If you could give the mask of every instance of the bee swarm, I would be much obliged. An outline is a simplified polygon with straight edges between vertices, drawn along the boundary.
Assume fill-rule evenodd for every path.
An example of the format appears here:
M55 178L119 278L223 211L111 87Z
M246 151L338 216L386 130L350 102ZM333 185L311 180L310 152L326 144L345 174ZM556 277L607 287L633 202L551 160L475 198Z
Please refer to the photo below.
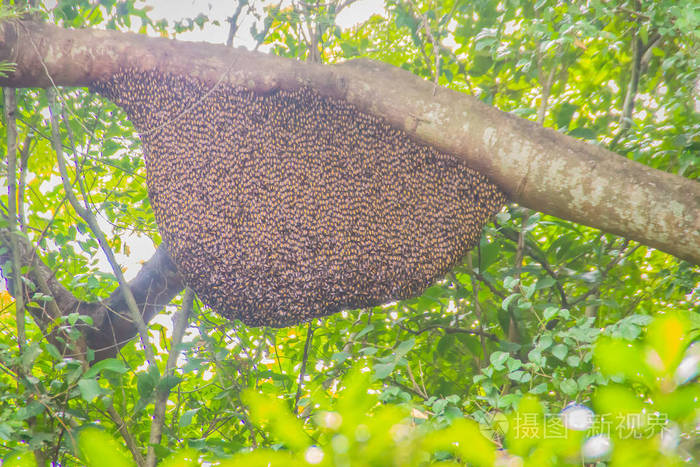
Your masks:
M382 120L361 112L345 101L325 97L308 88L262 95L226 84L207 85L192 77L175 76L157 70L146 72L124 70L105 81L94 83L91 88L123 107L141 135L146 159L149 194L159 229L182 276L204 302L223 315L250 325L286 326L347 309L372 306L417 295L452 268L478 241L483 226L505 201L505 195L493 183L455 157L420 144Z

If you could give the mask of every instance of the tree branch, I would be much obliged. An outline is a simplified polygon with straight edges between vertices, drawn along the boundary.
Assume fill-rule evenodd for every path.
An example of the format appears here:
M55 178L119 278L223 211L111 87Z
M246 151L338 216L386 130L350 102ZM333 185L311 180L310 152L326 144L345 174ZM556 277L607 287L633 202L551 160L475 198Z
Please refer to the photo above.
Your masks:
M164 379L172 375L176 366L177 359L180 354L180 345L189 321L189 318L193 307L194 293L190 288L186 288L184 293L183 302L180 311L174 316L174 327L171 342L171 346L163 375ZM154 447L160 444L162 436L162 430L165 420L165 414L170 392L170 388L167 383L158 389L154 409L154 414L149 437L149 444L146 461L146 467L155 467L157 460L157 456Z
M300 400L303 386L303 380L305 375L307 360L308 362L308 354L312 339L313 339L314 328L313 327L313 320L308 323L307 335L304 347L303 356L302 362L299 374L297 391L295 397L294 413L297 414L299 401Z
M39 259L34 249L27 239L23 237L18 240L21 266L28 269L25 277L31 282L46 285L46 294L53 297L52 301L46 303L43 308L32 306L28 308L34 318L42 328L48 328L59 318L75 312L92 317L93 326L81 325L86 345L95 351L95 362L115 356L118 350L136 335L137 331L128 313L128 308L124 299L121 286L114 290L108 298L100 302L88 302L80 301L57 280L49 267ZM135 278L128 283L144 322L148 322L170 302L184 287L182 280L164 244L161 244L154 254L143 266ZM0 245L8 245L10 236L8 229L0 229ZM0 254L0 265L9 260L9 250ZM48 336L60 349L63 345L55 339L56 329ZM28 302L27 290L23 299Z
M116 410L111 403L109 404L106 410L125 442L136 463L139 467L143 467L145 464L143 457L140 450L124 420Z
M48 95L53 144L57 159L65 193L69 202L77 214L85 221L97 240L107 259L120 286L130 316L138 332L147 359L150 365L156 364L155 356L148 337L148 331L140 313L138 306L113 252L92 211L80 205L70 183L63 152L62 140L59 131L57 116L60 112L53 111L56 106L55 91L52 87L47 90Z
M17 203L17 130L15 113L17 109L16 92L14 88L5 88L3 92L4 100L5 120L8 158L7 167L9 234L9 248L11 252L12 276L12 286L8 286L8 290L12 290L16 297L15 302L15 308L17 332L17 341L18 349L21 353L26 343L25 328L25 303L23 291L24 287L21 278L21 268L18 242Z
M468 95L440 87L433 96L434 85L396 67L366 60L354 60L341 65L323 66L223 46L182 42L118 32L86 29L70 30L31 21L9 21L0 25L0 59L17 63L16 71L0 81L0 85L34 87L51 85L85 86L99 79L108 78L121 68L128 67L137 70L161 69L173 74L193 76L211 86L221 81L259 93L310 86L325 96L342 99L406 132L421 142L458 157L493 180L519 204L548 214L622 235L700 265L700 183L651 168L608 151L495 109Z
M239 0L235 11L233 15L225 20L230 23L228 35L226 42L226 46L232 47L234 38L239 26L238 23L238 19L241 13L243 8L248 5L247 1Z

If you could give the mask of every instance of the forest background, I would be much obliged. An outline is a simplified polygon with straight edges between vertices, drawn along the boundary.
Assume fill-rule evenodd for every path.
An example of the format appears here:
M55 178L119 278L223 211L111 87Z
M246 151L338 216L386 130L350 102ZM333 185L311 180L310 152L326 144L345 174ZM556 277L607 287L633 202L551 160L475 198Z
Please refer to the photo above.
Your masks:
M58 349L6 291L2 294L0 341L0 457L21 464L78 464L151 465L158 460L176 465L222 462L268 465L423 465L429 463L491 465L574 465L601 460L617 465L673 465L698 462L699 347L691 345L700 331L700 268L630 240L510 204L486 227L481 242L454 271L416 298L366 310L354 310L287 329L255 328L224 320L199 302L179 298L148 326L155 361L147 365L138 338L92 367ZM509 1L307 1L275 3L222 2L180 20L162 20L148 2L100 0L39 4L31 11L37 18L68 28L107 28L180 38L208 39L298 59L329 64L363 56L395 65L436 83L477 97L489 105L608 149L655 168L697 180L700 175L700 6L697 2L655 1L604 2ZM118 285L94 233L68 202L54 147L56 137L67 150L69 177L84 205L89 206L128 277L135 274L160 240L148 199L140 140L119 108L84 89L62 88L60 128L54 136L45 90L17 89L17 165L5 164L8 186L14 178L18 227L63 285L81 300L94 301L107 297ZM76 313L55 325L77 336L87 319ZM9 197L3 193L2 229L8 227ZM53 299L37 290L32 302L40 307ZM1 14L10 18L17 10L10 4ZM187 327L170 321L187 316Z

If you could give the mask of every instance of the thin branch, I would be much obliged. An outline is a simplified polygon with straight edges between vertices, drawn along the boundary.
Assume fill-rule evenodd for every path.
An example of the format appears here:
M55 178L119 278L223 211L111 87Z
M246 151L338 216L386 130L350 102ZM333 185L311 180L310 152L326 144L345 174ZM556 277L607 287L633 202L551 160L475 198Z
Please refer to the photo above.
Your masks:
M634 103L638 87L640 75L641 61L643 53L643 47L641 41L638 37L635 37L633 41L633 58L631 70L630 79L624 101L622 114L620 119L621 125L621 133L628 130L631 125L631 120L634 109Z
M125 442L134 459L139 467L145 467L145 462L137 444L123 419L113 406L111 403L106 410Z
M26 235L27 231L24 196L25 196L27 167L30 151L30 146L35 140L32 134L28 133L25 138L23 146L20 155L20 165L19 170L20 170L17 201L17 216L21 231Z
M623 104L622 112L619 122L621 127L609 145L612 148L616 146L619 141L631 128L632 116L634 110L635 100L637 94L642 64L642 59L644 55L645 49L640 38L637 29L632 40L632 59L629 82L627 88Z
M541 100L540 105L538 109L536 122L540 125L543 125L545 120L548 103L552 88L558 67L558 64L554 64L556 65L552 66L546 80L543 84Z
M313 337L314 330L313 325L313 320L308 325L307 335L305 343L303 357L299 375L298 380L298 385L296 394L295 398L294 413L298 413L298 404L301 397L302 390L303 386L303 381L305 374L308 357L308 353Z
M63 182L64 190L71 205L76 212L86 223L94 234L110 265L119 283L131 317L138 332L149 364L155 364L155 356L148 337L148 331L138 308L137 304L120 267L108 242L105 235L100 228L95 217L91 211L82 207L77 199L70 183L65 160L63 156L63 150L57 117L60 112L57 111L56 93L53 88L49 88L47 92L49 104L53 146L58 159L59 169Z
M434 81L434 86L433 95L434 95L439 84L440 66L440 47L435 35L433 33L426 13L421 13L419 8L413 0L410 0L411 5L417 13L421 15L421 22L424 30L433 47L434 61L433 77ZM426 56L425 60L429 63Z
M74 160L78 160L78 151L73 132L64 107L62 105L60 114L66 131L72 152L74 156ZM81 174L81 165L76 163L76 174L74 184L78 186L81 195L83 199L83 203L86 211L90 211L90 206L87 192ZM97 123L96 121L93 127L93 134ZM86 147L86 152L90 149L88 144Z
M391 377L391 383L398 387L419 397L425 400L429 398L424 395L422 391L419 391L414 388L413 388L402 383L395 378Z
M575 306L582 302L590 296L597 292L602 285L605 279L614 266L620 263L624 259L633 254L642 245L638 244L629 251L625 252L629 244L629 240L625 239L624 243L617 256L607 264L605 268L601 272L601 277L597 284L589 289L584 293L582 295L571 300L571 306Z
M45 334L47 327L51 329L47 337L60 349L65 349L65 342L56 341L55 334L61 330L53 325L60 317L75 312L92 318L93 326L80 326L87 346L95 351L95 362L115 356L118 349L135 336L137 331L132 320L128 319L129 312L121 287L117 287L107 299L99 302L85 302L79 300L57 280L52 270L39 257L33 244L23 237L18 237L21 264L27 280L37 285L41 293L54 298L40 306L29 304L27 309L32 313L36 322ZM144 320L148 322L185 287L165 245L161 244L151 258L145 262L135 278L129 282L129 286L136 300ZM8 245L10 241L9 230L0 228L0 245ZM11 260L11 254L8 249L4 252L0 251L0 265ZM6 279L9 291L13 293L11 282ZM78 353L65 356L79 357Z
M525 252L525 241L527 233L527 224L532 211L528 209L524 209L523 215L521 219L521 227L518 234L517 248L514 260L514 265L515 273L514 277L520 281L522 272L523 261ZM508 337L511 342L520 342L520 333L517 326L517 322L510 306L508 311L510 318L508 332Z
M171 346L163 376L164 379L173 374L181 350L180 345L189 322L189 318L193 307L194 293L190 288L186 288L184 293L182 307L176 314L174 318L174 327L171 342ZM167 384L158 390L155 403L153 421L151 427L149 438L149 445L146 460L146 467L155 467L157 460L155 446L159 445L161 441L167 403L170 393L170 389Z
M425 391L418 385L414 377L410 364L406 364L407 370L407 372L411 381L416 392L420 394L422 398L427 400L429 397Z
M231 47L233 46L233 40L238 29L238 19L241 13L243 8L247 5L247 2L242 0L238 0L238 4L236 9L233 15L226 19L230 24L228 35L226 42L226 46Z
M440 324L432 324L417 330L412 330L399 324L399 328L411 333L415 335L419 335L425 332L433 330L441 330L445 332L445 334L454 334L463 333L480 336L496 341L501 340L496 335L476 329L462 328L461 327L447 326Z
M549 263L544 252L530 239L526 237L526 242L525 246L527 254L543 268L547 274L555 280L555 285L559 294L562 306L568 309L569 305L568 298L559 279L559 275ZM506 238L514 242L518 243L518 235L514 230L501 226L500 227L499 232Z
M479 292L479 281L475 273L472 262L472 255L467 253L467 265L470 271L472 288L472 294L474 298L475 312L479 321L479 330L483 333L483 314L478 296ZM487 353L486 342L483 335L480 335L480 342L482 350L482 356L485 361L487 358ZM478 367L481 367L481 363L477 360ZM479 271L481 268L481 264L478 265ZM480 247L479 250L479 259L480 257Z
M18 245L17 206L17 130L15 114L17 109L16 92L14 88L5 88L3 93L5 114L8 161L8 208L10 244L12 263L13 288L15 299L17 334L17 342L19 351L21 354L26 342L24 293L21 272L20 254Z
M486 285L492 293L502 299L506 298L507 295L502 291L496 288L496 286L489 281L480 271L478 272L472 270L473 276Z
M269 32L272 25L273 21L267 21L262 24L264 24L264 28L259 35L254 48L253 47L253 51L257 51L264 41ZM270 8L268 11L272 12L276 12L278 14L284 0L282 0L275 6Z

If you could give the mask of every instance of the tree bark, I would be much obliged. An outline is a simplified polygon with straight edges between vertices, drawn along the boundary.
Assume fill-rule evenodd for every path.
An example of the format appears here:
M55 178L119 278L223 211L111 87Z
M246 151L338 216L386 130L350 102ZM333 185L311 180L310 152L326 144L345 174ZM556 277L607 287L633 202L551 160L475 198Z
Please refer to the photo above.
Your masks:
M190 75L214 86L222 81L235 86L242 86L259 93L310 86L326 96L345 100L366 112L381 117L423 143L464 159L468 165L487 175L517 203L538 211L621 235L700 265L700 183L642 165L597 146L583 142L490 107L470 96L434 85L396 67L366 60L355 60L336 66L317 65L218 45L184 42L104 30L69 30L32 21L8 21L0 26L0 59L15 62L18 69L7 78L0 78L0 85L18 87L85 86L98 79L109 77L120 68L127 67L141 71L156 68L175 74Z

